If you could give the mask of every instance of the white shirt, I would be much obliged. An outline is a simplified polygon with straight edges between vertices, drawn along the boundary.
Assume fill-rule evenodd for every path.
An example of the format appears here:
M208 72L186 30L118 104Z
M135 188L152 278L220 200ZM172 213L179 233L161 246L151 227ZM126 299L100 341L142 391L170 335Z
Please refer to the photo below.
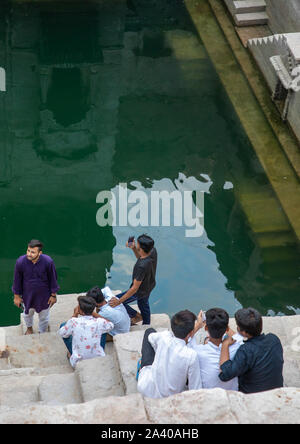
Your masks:
M202 388L201 378L199 364L196 352L192 349L188 348L184 340L176 338L171 331L162 331L164 332L151 333L148 338L150 343L155 351L155 358L153 364L142 368L139 375L137 389L144 396L152 398L161 398L170 396L181 392L187 389L198 389Z
M222 345L217 346L210 341L206 345L196 344L195 337L188 343L188 347L189 347L197 352L200 368L203 388L209 389L218 387L227 390L238 391L238 377L226 382L221 381L218 376L220 373L220 357ZM229 347L230 359L233 359L238 349L243 343L244 338L240 334L236 334L232 337L237 341Z
M102 292L107 303L104 306L100 307L99 314L114 324L114 328L110 331L110 335L114 336L114 335L122 333L126 333L130 331L131 321L126 309L123 304L121 304L115 307L111 307L108 303L111 298L115 296L109 287L102 288Z
M77 318L73 317L57 332L62 338L66 338L72 335L72 353L70 360L72 367L75 367L77 362L84 359L88 359L99 356L105 356L105 353L100 344L102 334L108 332L113 329L114 324L101 318L95 318L92 316L80 316Z

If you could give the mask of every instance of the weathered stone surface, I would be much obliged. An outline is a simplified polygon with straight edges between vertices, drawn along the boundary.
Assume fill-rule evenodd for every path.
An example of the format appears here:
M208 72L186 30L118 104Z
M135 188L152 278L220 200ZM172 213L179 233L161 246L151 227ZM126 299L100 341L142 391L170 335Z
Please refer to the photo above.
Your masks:
M141 323L133 326L130 329L130 331L146 330L147 328L151 327L155 329L162 328L170 329L170 319L168 315L164 314L155 314L151 315L151 324L149 325L142 325Z
M61 338L55 333L46 333L42 334L38 334L23 336L12 336L7 338L7 343L10 362L13 367L45 367L61 365L66 365L68 361L66 354L66 348Z
M0 424L117 424L144 424L149 423L146 414L142 397L138 394L122 397L110 397L96 400L81 404L74 404L66 406L45 406L36 404L27 407L26 410L22 409L12 409L5 407L0 407Z
M144 401L147 414L150 421L157 424L212 424L216 423L231 424L237 423L237 420L231 411L226 392L221 389L189 391L170 397L162 399L155 399L145 398Z
M38 387L43 377L36 376L26 377L26 378L15 376L2 376L0 379L0 405L3 405L17 408L23 405L29 404L34 402L38 402L39 398L38 393Z
M263 317L263 333L267 334L268 333L272 333L278 336L280 339L283 346L287 345L289 341L288 337L286 335L286 331L284 328L285 317L281 317L279 316L277 317Z
M0 330L4 330L5 332L6 337L13 336L17 336L22 334L22 330L21 325L18 325L14 326L9 326L0 328Z
M293 316L286 316L282 317L282 322L286 337L287 337L291 347L293 346L297 348L300 353L300 315L295 315Z
M117 362L114 355L105 355L107 356L82 361L77 364L75 372L78 377L81 387L83 399L84 402L90 401L94 399L112 396L119 396L124 395L124 388Z
M300 424L300 389L286 388L250 395L246 395L239 392L226 391L219 389L193 391L189 391L164 399L153 399L145 398L144 401L147 414L150 421L156 423L191 424L229 424L233 423L242 424L268 424L277 423Z
M288 388L284 388L255 394L247 395L237 392L228 392L227 394L232 413L234 414L240 424L300 424L300 389Z
M68 363L67 365L57 366L52 366L44 368L36 367L26 367L16 368L16 367L0 370L0 382L2 376L18 376L22 377L31 376L44 376L54 374L64 374L73 373L74 371L71 365Z
M43 403L55 405L63 405L67 404L80 403L83 401L81 393L81 388L76 374L60 374L56 375L50 375L43 378L39 386L38 390L39 394L39 398Z
M137 384L135 378L137 366L137 362L141 355L141 349L144 333L143 329L138 331L126 333L127 334L116 335L114 338L114 345L116 350L118 361L120 367L121 373L125 388L125 394L137 393Z
M298 355L286 348L284 348L284 365L283 369L284 385L286 387L296 387L300 388L300 357L298 352Z
M300 16L299 4L298 0L266 0L268 16L269 16L269 25L271 29L274 33L282 32L299 32L300 28L299 24Z

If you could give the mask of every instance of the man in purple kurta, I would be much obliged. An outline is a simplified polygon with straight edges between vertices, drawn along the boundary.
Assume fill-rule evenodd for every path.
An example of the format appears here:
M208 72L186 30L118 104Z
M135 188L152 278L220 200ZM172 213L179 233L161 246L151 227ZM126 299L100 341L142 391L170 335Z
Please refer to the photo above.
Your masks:
M50 309L56 302L56 294L59 288L57 281L57 274L53 260L48 256L42 253L42 242L33 239L28 245L27 254L19 257L16 263L14 275L14 280L12 289L14 294L14 304L19 307L24 303L24 319L27 326L27 330L25 334L33 334L33 316L35 311L39 314L39 333L45 332L48 328Z

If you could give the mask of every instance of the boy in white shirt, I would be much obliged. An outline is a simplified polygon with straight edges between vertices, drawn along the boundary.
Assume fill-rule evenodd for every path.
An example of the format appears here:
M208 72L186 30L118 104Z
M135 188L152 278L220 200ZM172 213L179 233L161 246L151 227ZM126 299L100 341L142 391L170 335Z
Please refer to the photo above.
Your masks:
M205 329L208 334L208 337L206 343L197 345L194 336L189 343L188 346L197 352L200 368L203 388L209 389L217 387L229 390L238 391L238 378L235 378L227 382L222 382L219 377L220 370L220 366L219 364L223 338L226 333L230 332L232 336L234 333L229 327L229 315L225 310L218 308L214 308L207 311L206 314ZM236 333L233 337L236 342L230 346L230 359L233 359L238 349L243 343L243 337Z
M78 361L106 355L100 344L102 334L109 332L114 328L114 324L94 313L96 304L93 298L85 296L78 296L78 307L75 308L73 316L67 323L61 325L61 327L58 333L63 339L69 351L68 356L73 369ZM72 338L71 344L69 340L71 336Z
M187 347L187 341L193 336L197 317L191 312L187 310L177 313L171 320L171 326L172 332L168 331L156 332L154 329L150 328L145 331L142 350L141 368L139 372L137 389L142 395L152 398L161 398L170 396L188 389L190 390L202 388L200 369L197 354L192 348ZM202 318L199 317L197 322L202 323Z

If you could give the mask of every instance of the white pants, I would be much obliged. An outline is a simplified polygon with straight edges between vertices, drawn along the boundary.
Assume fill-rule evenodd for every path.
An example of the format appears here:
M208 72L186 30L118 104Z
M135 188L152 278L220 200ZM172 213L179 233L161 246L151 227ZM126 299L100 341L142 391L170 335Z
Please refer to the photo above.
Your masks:
M39 313L38 312L39 320L39 333L43 333L46 332L48 325L49 322L50 308L43 310ZM23 313L24 318L27 328L32 327L33 325L33 319L35 311L35 309L31 307L28 314Z

